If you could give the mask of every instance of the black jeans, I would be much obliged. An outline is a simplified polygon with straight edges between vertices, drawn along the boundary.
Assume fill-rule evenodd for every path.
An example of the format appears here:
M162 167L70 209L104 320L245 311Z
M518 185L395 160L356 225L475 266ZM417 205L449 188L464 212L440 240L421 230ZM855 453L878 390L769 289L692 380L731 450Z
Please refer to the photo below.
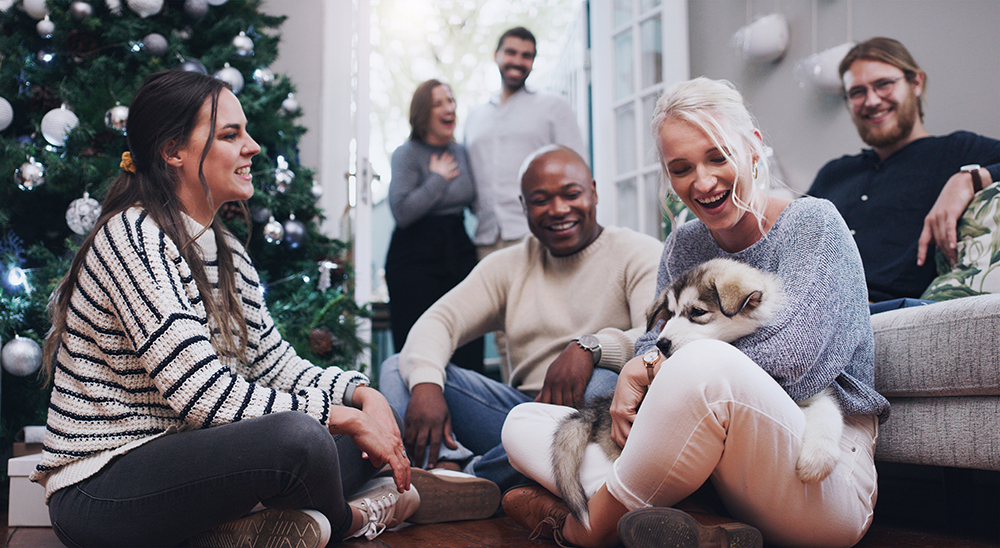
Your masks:
M324 425L300 412L283 412L215 427L162 436L110 461L97 475L53 493L48 507L55 534L69 547L99 546L103 547L174 546L197 533L242 517L259 503L269 507L287 509L308 508L318 510L330 520L334 540L343 538L351 524L351 511L345 499L378 472L346 435L332 436Z

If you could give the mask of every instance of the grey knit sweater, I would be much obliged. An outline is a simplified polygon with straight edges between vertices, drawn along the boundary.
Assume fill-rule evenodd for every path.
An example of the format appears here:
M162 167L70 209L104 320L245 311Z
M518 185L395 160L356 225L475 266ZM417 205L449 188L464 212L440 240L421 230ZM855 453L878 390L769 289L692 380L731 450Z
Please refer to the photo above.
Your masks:
M346 385L353 379L368 381L365 375L332 367L324 369L303 361L279 334L265 306L259 278L242 246L231 238L238 286L249 335L246 366L217 354L210 343L211 326L188 264L181 258L174 242L138 207L112 218L101 228L87 254L71 298L67 318L67 329L57 354L42 459L31 479L45 485L47 495L92 476L112 459L156 437L188 429L210 427L281 411L301 411L326 424L331 406L341 404ZM210 229L198 239L210 284L217 285L218 273L214 235ZM201 228L188 218L189 229L194 235Z
M682 224L666 243L658 272L657 295L684 271L713 258L730 258L777 275L785 291L785 304L773 323L733 344L770 374L796 402L813 396L832 383L845 415L874 414L883 422L889 415L889 402L874 390L874 362L873 337L864 274L858 250L842 218L830 201L802 197L787 206L766 236L745 250L730 254L720 248L704 224L697 220ZM637 339L635 354L639 355L653 346L659 329L655 328Z

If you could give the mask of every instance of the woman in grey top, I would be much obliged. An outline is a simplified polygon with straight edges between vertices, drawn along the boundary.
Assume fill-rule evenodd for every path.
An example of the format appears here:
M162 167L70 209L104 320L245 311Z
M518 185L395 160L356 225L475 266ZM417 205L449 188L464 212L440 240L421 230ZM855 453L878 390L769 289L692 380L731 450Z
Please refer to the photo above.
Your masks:
M386 259L386 280L389 290L392 331L396 353L400 351L413 324L427 308L467 276L477 262L476 251L464 227L464 210L472 206L475 196L474 184L465 148L455 141L456 104L448 85L433 78L418 85L411 102L410 113L411 134L409 140L394 151L391 162L392 176L389 192L390 208L396 222ZM483 339L478 338L457 349L451 363L482 373L483 368Z
M854 546L871 524L877 489L874 450L879 422L889 417L889 403L873 389L873 338L861 259L847 227L829 201L807 198L792 200L768 195L769 174L761 136L739 93L727 82L701 78L673 85L658 101L652 124L669 188L698 218L675 229L665 246L658 277L658 293L690 267L723 256L777 275L785 291L784 305L768 325L730 345L714 340L694 341L666 358L650 353L662 323L636 342L637 355L622 368L611 410L613 439L624 449L615 462L591 458L590 470L604 468L589 488L589 523L578 522L553 495L536 491L506 494L503 507L520 508L521 522L533 525L549 520L550 528L535 529L579 546L696 546L700 548L732 546ZM804 414L796 402L815 395L830 385L845 417L839 459L831 474L816 484L803 483L795 472L804 429ZM547 432L538 416L563 417L553 411L518 407L510 414L504 429L514 420L532 421L534 432ZM688 513L674 507L694 510L690 496L703 487L714 491L721 506ZM507 450L513 466L532 467L531 457Z

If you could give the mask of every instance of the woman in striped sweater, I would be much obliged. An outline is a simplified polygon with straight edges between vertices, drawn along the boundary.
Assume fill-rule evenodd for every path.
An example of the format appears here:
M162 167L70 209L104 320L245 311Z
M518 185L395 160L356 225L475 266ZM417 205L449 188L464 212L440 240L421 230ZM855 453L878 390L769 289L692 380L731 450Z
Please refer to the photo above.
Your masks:
M166 71L149 76L130 104L127 133L130 152L123 154L122 171L108 191L99 221L85 240L51 302L52 329L45 343L45 370L53 385L43 457L31 479L45 486L54 531L67 546L114 546L237 545L281 545L289 534L292 546L324 546L330 537L373 536L408 517L419 503L394 412L363 374L332 367L323 370L298 357L276 329L264 302L260 283L247 252L215 216L220 204L252 197L251 158L261 150L247 132L246 119L238 99L220 80L192 72ZM393 475L370 480L386 462ZM276 535L281 538L247 540L247 535ZM250 514L259 503L269 509Z

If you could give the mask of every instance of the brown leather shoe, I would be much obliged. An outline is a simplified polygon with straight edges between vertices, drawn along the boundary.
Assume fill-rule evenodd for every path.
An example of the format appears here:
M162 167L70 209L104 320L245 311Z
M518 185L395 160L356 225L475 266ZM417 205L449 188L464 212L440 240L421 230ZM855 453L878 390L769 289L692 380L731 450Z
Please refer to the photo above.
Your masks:
M530 539L545 538L554 539L560 546L564 545L561 530L569 513L569 509L562 500L541 486L525 486L511 489L504 496L502 500L502 506L506 514L514 521L531 532Z
M682 548L763 548L763 537L756 528L725 518L703 514L690 514L674 508L664 507L634 509L623 516L618 524L618 531L621 542L627 548L644 548L659 547Z

